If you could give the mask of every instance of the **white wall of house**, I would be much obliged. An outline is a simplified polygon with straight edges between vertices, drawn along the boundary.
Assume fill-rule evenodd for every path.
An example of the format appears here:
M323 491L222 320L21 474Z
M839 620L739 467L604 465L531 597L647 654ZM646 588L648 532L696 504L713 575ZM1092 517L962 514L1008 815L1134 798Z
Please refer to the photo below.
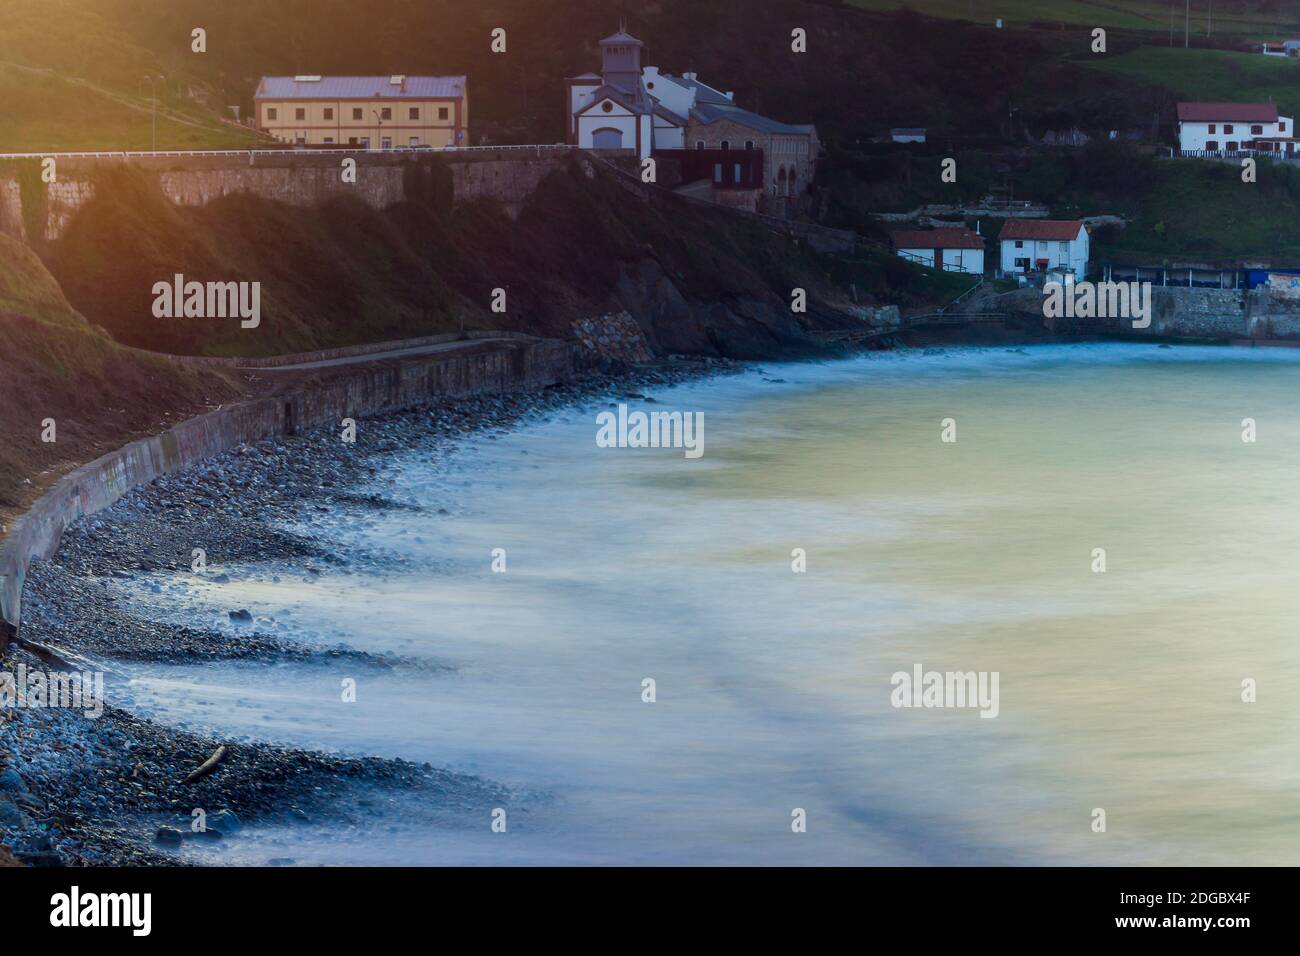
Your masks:
M1089 237L1085 228L1081 227L1078 237L1073 241L1039 240L1028 239L1022 240L1000 239L1001 251L1000 268L1003 273L1020 273L1040 270L1045 259L1047 268L1063 268L1071 270L1080 277L1086 276L1089 257Z
M612 108L607 112L599 105L577 118L579 147L584 149L611 148L605 144L610 137L609 131L616 131L620 134L618 149L637 150L637 128L641 127L641 149L639 158L648 158L653 148L652 116L648 114L638 116L610 100L606 100Z
M665 108L682 117L689 116L689 110L695 105L696 91L692 88L680 84L673 78L660 74L658 67L648 66L643 68L642 75L643 85L647 92L656 97Z
M975 249L942 249L942 267L944 271L968 273L982 275L984 271L984 251ZM923 266L936 267L936 250L932 248L900 248L895 251L899 256Z
M984 254L982 250L961 248L963 249L943 249L943 271L963 272L982 275L984 271Z
M654 149L684 149L684 128L656 115L653 120L654 134Z
M1292 117L1279 116L1277 123L1197 122L1179 122L1180 148L1184 150L1206 151L1227 150L1229 143L1235 143L1239 149L1242 143L1255 139L1267 137L1290 137L1295 135L1294 121Z
M584 85L574 85L570 87L569 93L570 97L569 108L569 114L571 118L590 103L594 93L599 87L599 81L594 80L590 81L584 81Z
M900 248L895 251L901 257L918 264L930 267L934 267L935 253L935 249L907 248Z

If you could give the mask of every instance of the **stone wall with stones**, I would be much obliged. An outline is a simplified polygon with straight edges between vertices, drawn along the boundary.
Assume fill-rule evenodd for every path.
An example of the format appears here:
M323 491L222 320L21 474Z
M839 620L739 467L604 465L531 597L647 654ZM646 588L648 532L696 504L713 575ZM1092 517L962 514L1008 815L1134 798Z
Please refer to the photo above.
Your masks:
M1044 295L1041 289L1027 288L999 298L997 307L1025 315L1037 315L1047 330L1058 333L1103 335L1129 337L1160 337L1223 341L1300 341L1300 303L1283 296L1275 296L1266 288L1242 290L1155 287L1152 290L1150 324L1147 328L1133 328L1133 315L1096 318L1065 317L1047 318L1042 316Z
M74 158L58 159L55 181L47 187L47 214L43 237L47 242L59 239L78 210L94 196L94 171L111 163L127 163L157 178L161 191L176 205L200 206L231 193L246 192L291 205L310 206L336 195L353 195L379 210L406 199L407 168L430 159L418 154L382 154L298 155L288 152L283 155L247 154L184 157ZM436 159L450 167L454 204L485 198L498 200L513 218L546 175L563 168L569 160L569 150L503 151L439 154ZM16 172L0 170L0 233L26 239L21 194ZM343 160L356 160L356 182L343 181Z
M653 355L643 335L640 327L629 312L622 312L578 319L572 323L573 332L586 348L606 359L612 359L633 363L651 361Z

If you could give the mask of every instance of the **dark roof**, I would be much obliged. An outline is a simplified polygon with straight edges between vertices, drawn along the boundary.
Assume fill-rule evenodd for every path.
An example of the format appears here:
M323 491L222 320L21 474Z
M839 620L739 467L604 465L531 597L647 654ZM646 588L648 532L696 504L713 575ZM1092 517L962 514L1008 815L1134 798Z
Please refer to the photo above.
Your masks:
M632 36L624 30L620 30L614 34L606 37L599 41L600 45L629 45L643 46L643 42Z
M1021 240L1025 239L1053 241L1073 241L1085 224L1079 220L1045 220L1009 219L1003 226L999 234L999 240Z
M392 77L386 76L323 76L319 79L303 80L288 76L266 76L261 78L255 98L278 99L441 98L465 96L466 76L405 76L402 85L391 84Z
M735 106L729 99L724 104L712 103L697 104L691 111L691 117L706 125L721 120L728 120L756 131L770 133L807 135L811 132L810 128L787 124Z
M584 113L603 100L610 99L635 113L640 114L652 112L654 107L653 98L644 95L638 96L620 88L609 84L603 84L593 91L591 100L578 114Z
M895 249L985 249L985 242L982 236L967 228L944 228L931 230L900 230L891 232L890 237Z
M1183 122L1239 122L1272 123L1278 120L1277 104L1266 103L1179 102L1177 106L1178 121Z

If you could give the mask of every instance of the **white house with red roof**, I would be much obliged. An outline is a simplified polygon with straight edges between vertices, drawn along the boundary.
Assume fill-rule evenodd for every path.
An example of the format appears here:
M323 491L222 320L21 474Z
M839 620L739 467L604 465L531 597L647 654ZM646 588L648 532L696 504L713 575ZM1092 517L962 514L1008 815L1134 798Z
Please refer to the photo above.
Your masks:
M889 233L895 252L899 256L922 265L947 271L983 275L985 246L984 238L976 232L964 227L927 230L897 230Z
M1086 277L1090 252L1089 235L1084 223L1079 220L1010 219L1004 225L999 235L1000 248L1000 273L1007 275L1016 275L1054 270L1070 272L1080 279Z
M1237 103L1181 102L1177 105L1180 150L1188 152L1229 153L1245 151L1277 152L1289 156L1296 154L1295 128L1293 118L1279 115L1277 107L1274 103Z

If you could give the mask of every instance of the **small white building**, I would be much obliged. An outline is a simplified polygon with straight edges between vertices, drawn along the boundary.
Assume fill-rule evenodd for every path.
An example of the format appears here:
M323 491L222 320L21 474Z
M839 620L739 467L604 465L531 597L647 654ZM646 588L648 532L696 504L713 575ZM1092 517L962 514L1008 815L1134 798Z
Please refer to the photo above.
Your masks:
M1296 153L1295 126L1292 118L1279 115L1276 105L1271 103L1234 103L1180 102L1177 106L1180 150L1187 152L1230 153L1248 150L1282 153L1289 156Z
M888 140L898 143L926 143L926 128L890 128Z
M1086 277L1090 253L1089 235L1083 221L1077 220L1010 219L1005 223L999 235L1000 247L1000 272L1005 275L1019 275L1056 269L1069 271L1081 279Z
M921 265L946 271L983 275L985 243L983 237L970 229L961 227L929 230L900 230L890 233L895 253L901 257Z
M1261 51L1264 55L1288 58L1295 58L1300 56L1300 40L1292 40L1265 42L1261 45Z

